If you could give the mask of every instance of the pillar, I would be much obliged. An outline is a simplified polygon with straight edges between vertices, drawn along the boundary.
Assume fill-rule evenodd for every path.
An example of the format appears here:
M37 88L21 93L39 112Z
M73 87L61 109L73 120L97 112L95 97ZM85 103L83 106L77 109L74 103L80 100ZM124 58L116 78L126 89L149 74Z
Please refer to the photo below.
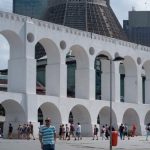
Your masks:
M137 67L137 96L136 94L137 98L136 97L137 101L136 103L141 104L143 103L142 92L142 82L141 71L140 67Z
M31 122L33 125L33 130L35 138L38 138L39 132L40 123L38 121L38 103L36 95L32 94L26 94L24 98L26 99L26 115L27 119L26 123L27 123Z
M76 72L75 73L75 96L76 98L87 99L94 100L95 98L95 71L94 69L90 69L82 68L84 69L80 68L77 68Z
M112 71L112 100L116 102L120 102L120 87L121 89L120 84L120 71L119 73L120 62L118 61L114 61L114 67L111 68L113 68Z
M52 96L66 97L67 93L67 69L65 64L53 63L55 64L48 64L46 67L46 94Z
M108 60L101 60L101 65L102 63L101 68L102 66L101 82L101 98L102 100L106 100L109 101L110 99L110 61Z
M16 47L12 45L10 47L10 58L8 62L8 91L11 92L28 93L32 94L36 94L36 60L34 59L35 57L35 48L34 37L35 37L34 33L35 27L32 21L27 19L27 20L22 29L22 33L21 31L20 34L21 41L17 41L22 43L20 47ZM14 49L17 48L17 50Z
M137 76L135 75L130 75L126 74L125 77L125 102L132 103L137 103L137 95L136 97L137 93Z
M25 58L20 58L18 59L9 60L8 63L8 90L9 92L30 93L35 94L36 92L36 61L35 59Z

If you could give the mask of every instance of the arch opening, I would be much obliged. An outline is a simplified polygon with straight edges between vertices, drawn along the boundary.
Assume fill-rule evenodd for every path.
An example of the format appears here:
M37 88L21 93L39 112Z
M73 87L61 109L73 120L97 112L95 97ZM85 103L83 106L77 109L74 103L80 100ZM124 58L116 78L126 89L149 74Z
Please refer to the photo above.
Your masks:
M96 56L94 65L95 71L95 96L97 100L105 100L109 101L110 99L110 73L111 75L110 68L110 62L109 57L110 59L112 58L110 54L108 52L104 51L103 51ZM112 63L112 72L113 74L114 67L114 63Z
M26 122L27 118L26 120L26 115L23 107L17 102L13 100L6 100L1 103L1 104L4 115L2 119L3 119L2 125L3 127L3 134L5 138L8 137L7 132L8 134L8 130L9 124L12 124L13 128L13 138L19 138L17 137L18 133L17 128L20 126L18 125L23 125L23 124L28 122Z
M109 128L110 122L110 108L109 107L105 107L101 109L98 115L99 117L99 123L102 128L103 125L106 126L106 123ZM117 120L115 112L112 110L112 127L115 128L116 131L118 128Z
M143 103L146 104L150 104L150 98L149 100L150 94L149 90L150 88L150 61L147 61L143 64L142 69L142 76L141 74L142 80L142 93Z
M73 107L70 112L70 114L72 114L71 120L74 124L76 128L78 122L79 123L80 123L81 126L82 136L91 136L92 134L92 127L90 114L88 110L83 106L82 105L78 105L74 107ZM70 116L69 114L68 119L69 120L70 120L69 116Z
M150 111L148 111L145 117L144 122L145 125L150 124Z
M38 94L46 95L45 94L54 96L58 96L59 94L59 90L58 88L60 83L56 83L59 82L60 70L60 53L58 48L55 43L51 40L46 38L42 38L44 39L39 40L35 46L35 59L37 60L36 73L36 83L37 87L36 92Z
M86 94L86 86L88 89L89 85L89 59L87 54L83 47L82 47L78 45L73 45L69 50L69 51L66 56L67 74L67 96L69 97L84 98L88 98L87 93L89 93L88 91ZM87 85L87 86L85 85L86 83Z
M132 131L132 129L135 124L136 128L136 133L134 134L139 135L141 135L141 129L139 117L137 113L134 109L130 108L126 110L123 116L123 119L122 123L127 125L130 131L131 129Z
M59 127L62 122L60 111L58 109L54 104L47 102L43 104L39 107L37 114L38 112L38 122L40 122L40 124L44 124L45 119L48 117L50 117L52 122L50 123L56 127L56 133L59 133Z

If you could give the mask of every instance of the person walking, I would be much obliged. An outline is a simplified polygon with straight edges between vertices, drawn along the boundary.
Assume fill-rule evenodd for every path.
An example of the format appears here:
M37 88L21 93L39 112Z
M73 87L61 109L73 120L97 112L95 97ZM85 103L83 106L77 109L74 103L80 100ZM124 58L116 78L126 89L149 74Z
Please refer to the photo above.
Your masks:
M62 138L62 125L60 125L59 130L59 140L63 139Z
M96 136L96 140L98 140L98 128L95 124L94 127L93 136L93 140L94 140Z
M124 129L124 125L122 123L119 128L120 139L123 140L124 140L124 134L123 133Z
M105 128L105 136L108 141L110 135L108 125L106 123Z
M75 133L73 132L75 132L75 128L73 123L70 124L70 139L72 135L72 137L75 137Z
M148 138L150 134L150 124L147 124L146 127L146 141L148 141Z
M106 130L104 125L103 125L101 130L101 134L102 140L106 139L105 134Z
M35 140L33 128L33 126L32 122L29 122L30 132L30 136L32 136L33 140Z
M41 145L42 150L55 150L56 135L56 131L54 126L51 125L51 118L46 118L45 121L45 125L41 126L39 130L39 138Z
M9 125L8 134L8 138L11 139L12 139L13 127L11 123Z
M136 125L134 123L132 126L132 136L133 138L136 134Z
M81 134L81 126L79 122L78 122L76 130L76 135L75 140L79 140L80 139L81 140L82 139Z
M66 133L65 138L66 140L70 140L69 129L69 127L67 123L66 125Z
M0 128L0 138L2 138L3 137L2 128Z

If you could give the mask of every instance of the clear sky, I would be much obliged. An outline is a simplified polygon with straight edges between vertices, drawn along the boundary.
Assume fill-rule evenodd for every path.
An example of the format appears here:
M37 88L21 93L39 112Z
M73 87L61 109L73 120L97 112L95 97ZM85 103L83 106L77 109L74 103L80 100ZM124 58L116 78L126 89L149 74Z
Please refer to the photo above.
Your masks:
M128 18L128 11L131 11L133 9L138 11L143 10L145 10L150 11L150 0L110 0L111 6L115 13L117 17L121 24L122 24L123 20L129 19ZM4 69L7 68L7 63L9 56L9 46L6 40L0 35L0 69ZM12 10L12 0L0 0L0 11L7 11L11 12Z

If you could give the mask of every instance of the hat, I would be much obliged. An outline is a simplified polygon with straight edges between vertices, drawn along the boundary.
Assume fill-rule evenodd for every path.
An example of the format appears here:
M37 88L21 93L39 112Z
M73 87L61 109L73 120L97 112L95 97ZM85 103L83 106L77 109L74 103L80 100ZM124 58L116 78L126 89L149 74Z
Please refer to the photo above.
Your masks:
M48 117L44 120L46 121L50 121L51 119L52 118Z

